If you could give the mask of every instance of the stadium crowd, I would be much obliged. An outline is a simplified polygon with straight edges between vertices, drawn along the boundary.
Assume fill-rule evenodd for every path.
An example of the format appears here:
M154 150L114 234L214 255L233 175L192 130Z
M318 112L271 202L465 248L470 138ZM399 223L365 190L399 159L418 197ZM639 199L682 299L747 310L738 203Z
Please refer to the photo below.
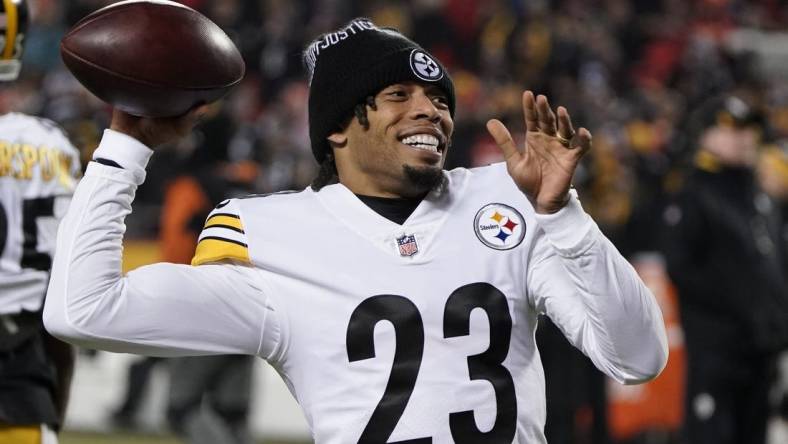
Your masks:
M309 38L360 15L402 30L446 63L456 83L461 112L456 118L463 131L455 136L447 167L483 165L501 156L483 126L491 116L507 116L511 122L521 122L519 92L524 86L543 93L576 112L576 119L593 132L595 148L575 184L584 198L585 205L626 254L655 248L653 236L644 236L655 222L664 194L679 186L681 170L692 156L699 117L692 112L720 93L737 93L766 115L765 141L778 145L788 134L788 84L783 80L788 64L788 51L780 49L780 32L788 20L788 8L783 1L678 0L514 1L448 0L370 1L307 0L293 2L278 0L186 0L181 2L200 10L225 29L237 43L247 63L247 77L224 103L225 130L218 140L193 140L191 145L174 150L173 158L158 163L177 162L201 150L197 162L254 163L224 170L230 176L243 178L257 193L304 187L316 169L309 150L306 111L307 86L300 54ZM62 66L58 51L60 36L79 19L112 0L38 1L32 2L34 20L28 34L22 83L2 91L0 98L22 111L49 117L65 126L76 144L89 156L109 118L107 106L89 95ZM160 164L163 178L152 171L144 188L155 190L172 170ZM137 203L160 204L161 193L141 191ZM139 235L151 234L156 227L144 226ZM770 156L772 162L782 161L781 156Z
M300 53L311 38L361 15L402 30L446 64L457 87L457 129L446 167L483 165L500 159L500 151L483 126L489 118L504 116L504 124L522 129L521 89L529 88L572 110L575 121L593 132L595 146L574 178L584 206L627 258L663 249L658 234L669 197L680 188L695 154L697 139L708 123L709 102L723 94L735 94L756 110L763 148L758 166L766 190L780 205L788 203L788 36L782 32L788 24L788 3L781 0L746 1L742 0L411 0L407 1L313 0L183 0L218 23L235 40L247 63L247 78L211 114L210 120L190 138L152 161L146 182L138 193L133 217L128 221L129 237L158 238L166 193L160 192L176 172L193 175L200 171L208 200L215 204L225 195L243 192L261 193L306 187L317 170L310 149L307 116L307 86ZM111 0L39 0L31 2L34 18L26 40L23 76L14 86L0 88L0 100L15 110L51 118L64 126L87 164L110 117L110 108L83 89L63 66L58 51L60 37L78 20ZM191 223L199 230L202 220Z

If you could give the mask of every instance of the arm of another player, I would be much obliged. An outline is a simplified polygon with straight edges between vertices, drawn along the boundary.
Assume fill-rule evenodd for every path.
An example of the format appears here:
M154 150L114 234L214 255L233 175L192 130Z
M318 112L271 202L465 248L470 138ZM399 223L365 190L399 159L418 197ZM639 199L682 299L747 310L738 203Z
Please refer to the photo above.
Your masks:
M278 331L255 270L245 265L206 265L198 267L162 263L139 268L125 276L121 274L122 237L125 230L124 218L130 213L135 191L145 178L145 167L152 151L138 140L118 131L107 130L94 156L120 167L91 162L76 190L70 207L59 228L56 253L44 311L45 326L54 336L81 346L112 351L164 356L211 354L255 354L266 357L277 342ZM148 122L149 128L164 124L163 130L154 129L142 135L133 128L117 126L117 111L112 125L152 144L159 144L190 129L193 121ZM136 121L130 116L121 116L128 122Z
M569 114L565 108L559 106L556 117L544 96L536 97L529 90L522 95L526 129L526 141L522 151L515 145L509 132L501 122L495 120L488 122L488 129L504 152L510 176L533 204L540 229L532 255L527 278L529 293L535 307L550 317L573 344L584 352L599 369L620 382L636 383L654 379L667 363L667 339L662 315L655 299L631 266L603 234L588 214L584 212L574 192L570 192L571 181L578 162L591 146L591 134L584 127L575 133Z

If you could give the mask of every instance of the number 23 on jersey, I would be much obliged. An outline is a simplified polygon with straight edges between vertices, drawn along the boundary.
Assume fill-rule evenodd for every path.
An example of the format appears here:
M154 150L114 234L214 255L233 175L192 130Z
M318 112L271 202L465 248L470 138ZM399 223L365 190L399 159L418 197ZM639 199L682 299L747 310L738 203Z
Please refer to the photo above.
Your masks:
M488 283L472 283L456 289L449 297L444 308L443 321L443 335L445 339L470 335L470 314L476 308L484 310L489 320L490 344L487 350L479 354L466 357L470 380L486 380L493 386L497 411L493 427L484 433L477 428L473 411L447 412L453 441L459 444L482 443L511 443L516 432L517 402L512 375L502 364L508 354L512 330L512 320L506 298L502 292ZM350 317L346 338L348 358L351 363L375 358L374 329L378 322L385 320L393 324L396 342L393 364L386 387L358 441L359 444L422 444L433 443L430 436L392 443L388 441L404 411L414 389L421 364L425 340L424 323L416 305L404 296L384 294L367 298L357 306Z

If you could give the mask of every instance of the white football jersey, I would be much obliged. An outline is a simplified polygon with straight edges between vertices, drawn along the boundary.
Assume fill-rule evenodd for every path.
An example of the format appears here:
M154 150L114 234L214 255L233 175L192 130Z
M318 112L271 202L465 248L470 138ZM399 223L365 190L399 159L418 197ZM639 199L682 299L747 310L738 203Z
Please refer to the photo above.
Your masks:
M541 236L525 196L514 187L503 165L473 170L458 169L448 174L447 191L425 199L402 226L392 222L370 209L343 185L330 185L321 190L224 201L208 218L193 263L197 265L227 259L246 261L260 270L277 317L281 339L267 359L278 368L311 421L316 442L436 442L514 442L541 442L545 411L544 392L542 369L534 341L537 313L529 293L526 272L530 263L546 259L534 250Z
M0 116L0 314L14 314L22 310L35 311L41 308L49 276L58 221L63 216L76 184L76 179L81 170L78 151L59 127L51 121L18 113L11 113Z
M605 373L622 382L639 382L656 376L665 364L667 346L662 318L652 295L575 199L555 215L538 215L509 177L504 164L446 172L446 189L429 194L402 226L373 212L343 185L225 201L212 212L201 235L192 266L164 264L143 267L121 277L119 262L124 216L129 212L136 184L141 183L150 151L126 136L107 131L97 153L122 165L123 170L91 162L63 224L44 315L47 328L56 335L86 346L118 351L166 355L245 352L263 357L278 370L303 409L316 443L544 443L545 400L544 376L534 338L538 313L546 313Z

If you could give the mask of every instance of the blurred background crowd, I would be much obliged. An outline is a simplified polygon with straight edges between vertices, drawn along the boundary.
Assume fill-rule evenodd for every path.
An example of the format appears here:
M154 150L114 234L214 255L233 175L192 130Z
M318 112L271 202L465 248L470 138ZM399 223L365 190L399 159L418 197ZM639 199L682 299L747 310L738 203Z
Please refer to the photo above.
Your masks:
M128 226L128 237L161 241L165 260L187 262L206 213L225 196L305 188L317 170L309 147L307 113L308 90L300 52L317 35L339 27L353 17L366 16L378 24L394 26L436 55L450 70L457 92L456 130L446 167L484 165L501 159L500 152L483 126L493 116L522 131L521 91L526 88L548 96L553 105L566 105L577 124L591 129L595 145L577 173L574 182L586 209L627 258L649 258L660 264L664 247L660 236L672 195L679 191L696 159L701 132L718 122L720 96L736 96L748 105L748 124L757 127L758 158L754 162L760 185L780 210L788 201L788 10L786 0L298 0L182 0L214 20L235 40L247 64L247 77L225 100L212 106L211 116L191 137L154 157L145 184L141 187ZM110 109L82 88L60 62L59 39L76 21L112 0L36 0L31 2L33 22L26 37L23 77L16 84L0 87L0 103L8 108L49 118L61 124L82 152L85 165L109 121ZM566 381L562 398L550 397L550 373L548 369L548 400L583 398L569 407L568 424L585 424L590 431L603 416L593 407L611 394L593 394L602 386L578 372L559 373L574 358L558 353L554 361L557 377L585 381L576 386ZM601 442L611 438L608 432L557 437L549 442ZM665 314L678 325L670 340L680 344L678 317ZM664 274L653 285L671 286ZM677 402L672 414L681 415L682 403ZM551 355L543 351L546 367L551 366ZM680 368L673 384L682 384ZM675 354L671 361L681 363L682 354ZM676 300L667 300L665 307L676 307ZM788 243L783 229L779 242ZM665 425L681 420L667 418Z
M493 116L521 129L520 93L525 87L549 96L552 103L567 106L576 121L592 130L595 148L575 181L587 208L626 254L655 248L648 233L664 194L679 186L681 170L693 155L701 105L721 93L735 92L765 114L764 142L780 147L788 135L788 44L784 33L788 12L785 1L703 0L414 0L404 1L300 0L183 0L221 25L236 41L249 69L244 81L215 111L215 117L200 134L173 150L168 159L159 158L136 203L158 207L163 194L156 192L172 173L172 166L210 169L221 163L224 178L257 192L302 188L310 181L316 167L309 150L306 114L307 88L300 51L314 37L361 15L401 30L441 59L453 75L458 95L457 130L447 167L484 165L501 158L483 126ZM72 24L110 0L32 1L34 22L26 38L23 81L0 92L0 99L18 110L51 118L63 125L88 159L109 119L108 108L80 87L60 63L59 39ZM155 235L157 226L152 222L133 229L133 235ZM769 157L771 163L783 161L781 154Z

